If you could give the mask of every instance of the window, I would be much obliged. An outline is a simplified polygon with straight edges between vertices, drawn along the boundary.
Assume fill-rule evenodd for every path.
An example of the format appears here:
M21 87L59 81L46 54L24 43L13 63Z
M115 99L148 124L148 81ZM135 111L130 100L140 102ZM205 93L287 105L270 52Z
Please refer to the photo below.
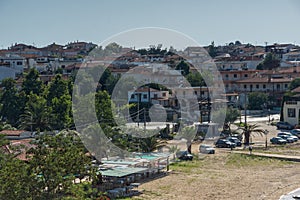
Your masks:
M285 88L288 88L288 84L285 84Z
M289 105L297 105L297 101L286 101L285 103Z
M248 74L244 74L244 77L247 78L248 76Z
M143 94L143 98L146 99L147 99L147 94Z
M247 89L247 85L244 85L244 89Z
M194 91L194 94L197 95L197 91Z
M276 86L277 90L280 90L280 84L277 84Z
M237 74L234 74L234 78L237 78Z
M227 83L225 86L227 89L229 87Z
M257 89L259 89L259 85L257 83L256 88Z
M230 76L227 74L224 76L227 78Z
M288 117L293 118L295 117L295 108L289 108L287 109L288 115Z
M166 97L166 93L162 93L162 96L165 97Z
M131 96L131 99L134 99L135 95L133 93Z
M23 64L20 60L19 62L18 60L17 65L22 65Z
M264 89L266 89L266 85L264 83L263 88Z
M156 94L154 94L154 98L157 99L158 97L158 95Z

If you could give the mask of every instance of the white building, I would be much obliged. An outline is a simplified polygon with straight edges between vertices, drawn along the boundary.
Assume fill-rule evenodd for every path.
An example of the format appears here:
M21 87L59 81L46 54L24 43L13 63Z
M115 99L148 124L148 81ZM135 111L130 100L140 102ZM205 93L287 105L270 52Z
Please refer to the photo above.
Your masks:
M282 108L281 117L281 121L284 121L289 123L293 125L299 125L300 115L300 98L299 96L296 96L292 97L288 97L288 98L284 100Z
M169 91L162 91L151 88L145 87L141 88L136 89L138 90L134 90L128 91L128 101L131 103L135 103L139 102L144 103L148 103L149 101L154 104L159 104L163 106L168 106L169 104Z
M26 63L24 58L20 56L16 55L6 55L0 57L0 81L6 78L11 78L15 79L16 77L16 75L23 73L25 66Z
M9 66L9 67L21 72L23 72L23 71L25 67L26 62L25 58L18 55L6 54L8 55L2 56L0 58L0 63L5 64L5 63L10 65Z

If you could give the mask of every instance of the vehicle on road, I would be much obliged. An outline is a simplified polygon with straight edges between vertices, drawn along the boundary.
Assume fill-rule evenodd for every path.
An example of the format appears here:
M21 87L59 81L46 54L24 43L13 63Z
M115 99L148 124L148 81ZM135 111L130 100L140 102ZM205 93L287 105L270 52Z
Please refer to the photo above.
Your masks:
M285 144L288 142L280 137L274 137L270 139L270 142L273 144Z
M288 138L292 138L293 140L293 142L297 142L298 141L298 137L291 134L292 133L286 132L280 132L276 135L279 137L282 137L284 139Z
M176 153L176 157L181 160L188 161L192 161L193 159L193 155L188 153L188 151L180 151Z
M290 130L294 128L295 127L287 122L283 122L281 121L276 124L276 125L278 129L286 129Z
M215 153L215 149L210 145L205 144L201 144L199 147L199 152L205 154L214 154Z
M223 139L219 139L215 144L216 147L219 148L235 148L236 146L236 144L232 142L228 141L230 140Z
M300 129L294 129L290 131L291 134L298 137L299 139L300 137Z
M241 141L237 138L235 137L229 137L225 139L229 140L231 142L235 143L237 147L241 147L242 145Z

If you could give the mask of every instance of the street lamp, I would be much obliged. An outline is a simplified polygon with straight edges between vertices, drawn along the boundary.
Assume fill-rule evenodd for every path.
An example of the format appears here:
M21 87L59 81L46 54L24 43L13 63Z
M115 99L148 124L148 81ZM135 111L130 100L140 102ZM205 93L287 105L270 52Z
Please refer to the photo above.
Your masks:
M266 135L265 142L265 147L267 150L267 136L269 132L269 131L265 129L264 131L265 137Z
M271 122L270 117L270 109L268 109L268 114L269 120L268 118L269 124L270 126L270 120Z

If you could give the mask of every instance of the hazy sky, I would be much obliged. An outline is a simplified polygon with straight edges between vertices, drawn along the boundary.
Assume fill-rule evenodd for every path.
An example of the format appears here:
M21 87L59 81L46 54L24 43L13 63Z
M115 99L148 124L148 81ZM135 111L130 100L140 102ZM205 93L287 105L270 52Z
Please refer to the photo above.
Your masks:
M157 27L173 29L183 33L193 38L201 45L208 45L212 40L218 45L223 44L238 40L245 43L259 44L279 42L280 43L295 43L300 44L300 1L294 0L211 0L207 1L193 0L109 0L77 0L28 0L24 1L20 0L0 0L0 48L6 48L13 43L21 43L34 44L39 47L55 42L61 44L76 40L85 41L91 41L97 44L109 37L120 32L135 28L150 27Z

